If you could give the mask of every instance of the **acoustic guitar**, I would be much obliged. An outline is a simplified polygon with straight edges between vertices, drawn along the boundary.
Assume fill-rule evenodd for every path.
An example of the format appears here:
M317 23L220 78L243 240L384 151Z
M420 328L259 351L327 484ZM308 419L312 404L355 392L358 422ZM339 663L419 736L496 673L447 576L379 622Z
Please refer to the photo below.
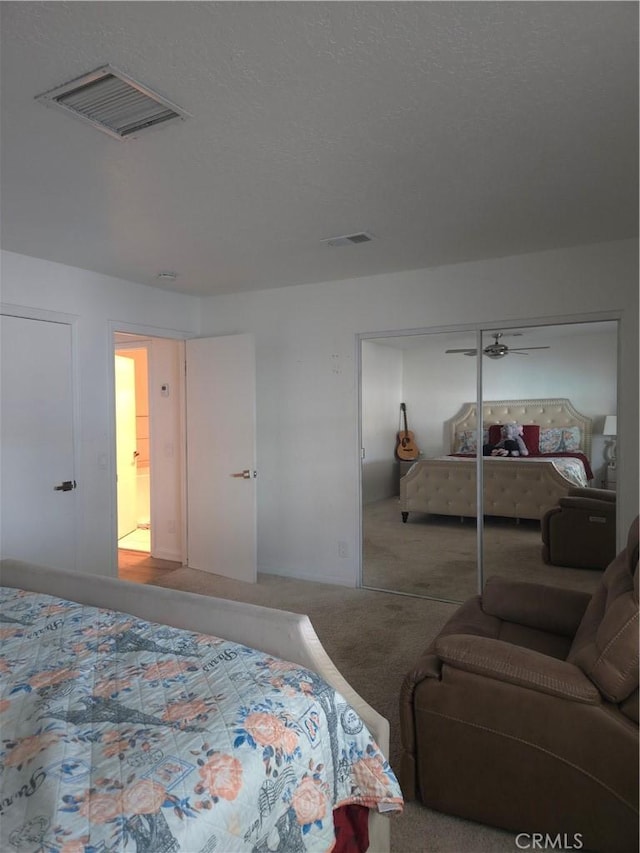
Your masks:
M397 458L403 461L412 461L418 458L420 452L415 441L414 433L408 429L407 422L406 407L405 403L401 403L401 409L404 425L404 430L400 430L397 435L398 442L396 448L396 454Z

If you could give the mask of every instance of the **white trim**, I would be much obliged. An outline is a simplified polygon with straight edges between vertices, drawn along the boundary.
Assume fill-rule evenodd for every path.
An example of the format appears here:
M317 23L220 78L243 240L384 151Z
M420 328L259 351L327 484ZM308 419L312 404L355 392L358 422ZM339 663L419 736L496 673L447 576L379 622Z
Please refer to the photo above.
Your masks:
M390 337L404 337L435 334L446 332L463 332L467 331L486 332L544 326L567 325L615 320L622 321L622 311L616 310L580 314L545 316L522 319L515 318L496 321L444 325L395 330L391 329L356 334L357 340L376 339Z
M362 403L362 343L364 336L356 334L355 339L355 357L354 362L356 370L357 396L357 428L356 432L358 444L356 450L359 472L356 491L358 504L357 508L358 528L356 539L356 588L363 588L363 527L364 523L363 512L363 489L362 485L363 473L363 460L362 456L363 444Z
M8 316L52 322L71 325L80 319L78 315L60 312L32 307L0 302L0 314Z
M616 437L616 453L621 441L620 437L622 433L623 459L624 457L624 448L625 396L623 389L624 364L622 355L623 351L623 341L627 331L624 319L621 315L617 322L617 372L616 405L617 425L618 433ZM616 515L616 530L617 554L626 547L628 532L626 525L623 521L622 512L618 511ZM620 495L619 481L616 474L615 492L617 502ZM637 422L636 424L636 441L637 439Z
M123 351L127 352L133 350L148 349L152 339L150 338L142 338L129 342L124 342L114 341L114 352Z
M476 576L476 593L481 595L484 587L484 517L483 513L484 505L484 468L482 454L477 451L476 456ZM476 356L476 399L482 401L483 375L483 369L484 359ZM477 420L476 443L477 448L482 448L483 412L483 407L479 407L480 415ZM476 329L476 354L481 353L483 348L483 330Z
M149 489L150 513L149 517L150 523L150 556L155 558L166 559L172 558L162 556L158 553L156 544L158 527L157 506L154 491L154 476L157 476L157 465L158 449L156 445L155 426L157 417L155 396L151 394L151 388L156 387L156 370L153 341L149 339L143 344L147 352L147 391L149 450Z
M170 329L110 319L107 322L113 340L113 334L120 332L140 336L144 336L166 338L181 340L198 336L194 333L186 332L184 330Z
M181 555L179 552L170 550L158 549L152 555L154 558L159 559L176 562L181 562Z
M115 347L114 334L109 321L107 325L108 341L107 375L108 403L109 415L108 419L109 427L107 437L110 457L108 467L110 474L109 478L110 500L111 532L110 540L111 544L110 577L118 579L118 550L117 517L118 508L117 499L117 452L116 447L117 423L115 376Z
M181 476L180 480L181 492L181 502L180 506L181 516L181 548L180 561L184 567L188 564L187 485L187 444L186 440L187 420L186 383L186 371L187 367L186 356L186 344L182 340L180 348L180 367L179 396L180 418L179 431L181 454Z
M301 566L293 572L289 570L285 573L281 567L272 567L261 565L259 569L258 575L267 575L277 577L288 580L300 580L316 584L327 584L349 588L354 588L353 582L342 574L337 575L332 573L324 574L320 577L317 573L309 572Z

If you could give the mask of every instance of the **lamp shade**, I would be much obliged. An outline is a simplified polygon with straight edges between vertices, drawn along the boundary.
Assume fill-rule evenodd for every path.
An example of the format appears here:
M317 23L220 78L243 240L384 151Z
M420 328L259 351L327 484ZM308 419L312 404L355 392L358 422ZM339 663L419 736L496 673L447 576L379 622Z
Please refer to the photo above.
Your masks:
M607 415L605 417L603 429L603 435L608 436L617 436L617 415Z

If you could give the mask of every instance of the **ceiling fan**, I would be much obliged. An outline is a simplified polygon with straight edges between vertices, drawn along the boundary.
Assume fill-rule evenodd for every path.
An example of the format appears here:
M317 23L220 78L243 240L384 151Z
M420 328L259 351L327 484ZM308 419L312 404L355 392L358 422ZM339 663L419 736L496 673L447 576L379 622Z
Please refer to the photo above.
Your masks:
M502 332L496 332L491 334L495 341L487 346L481 351L487 356L494 359L499 359L504 357L510 353L521 355L528 355L529 350L546 349L550 347L546 346L537 346L517 348L509 347L499 340L505 336ZM473 356L477 354L477 348L464 348L462 349L449 349L444 352L449 353L461 353L469 356ZM518 336L522 333L516 332L509 336Z

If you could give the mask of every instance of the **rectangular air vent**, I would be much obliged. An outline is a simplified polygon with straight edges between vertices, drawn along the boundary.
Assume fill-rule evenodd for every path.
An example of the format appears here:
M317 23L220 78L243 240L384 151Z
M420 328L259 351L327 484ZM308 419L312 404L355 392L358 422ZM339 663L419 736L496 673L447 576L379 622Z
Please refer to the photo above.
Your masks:
M98 129L118 139L134 138L141 132L176 119L184 120L189 115L177 106L111 66L107 65L37 96L36 99L48 106L60 108L89 123Z
M354 234L328 238L322 241L323 242L332 247L337 247L365 243L373 240L373 236L369 233L365 232L359 232Z

